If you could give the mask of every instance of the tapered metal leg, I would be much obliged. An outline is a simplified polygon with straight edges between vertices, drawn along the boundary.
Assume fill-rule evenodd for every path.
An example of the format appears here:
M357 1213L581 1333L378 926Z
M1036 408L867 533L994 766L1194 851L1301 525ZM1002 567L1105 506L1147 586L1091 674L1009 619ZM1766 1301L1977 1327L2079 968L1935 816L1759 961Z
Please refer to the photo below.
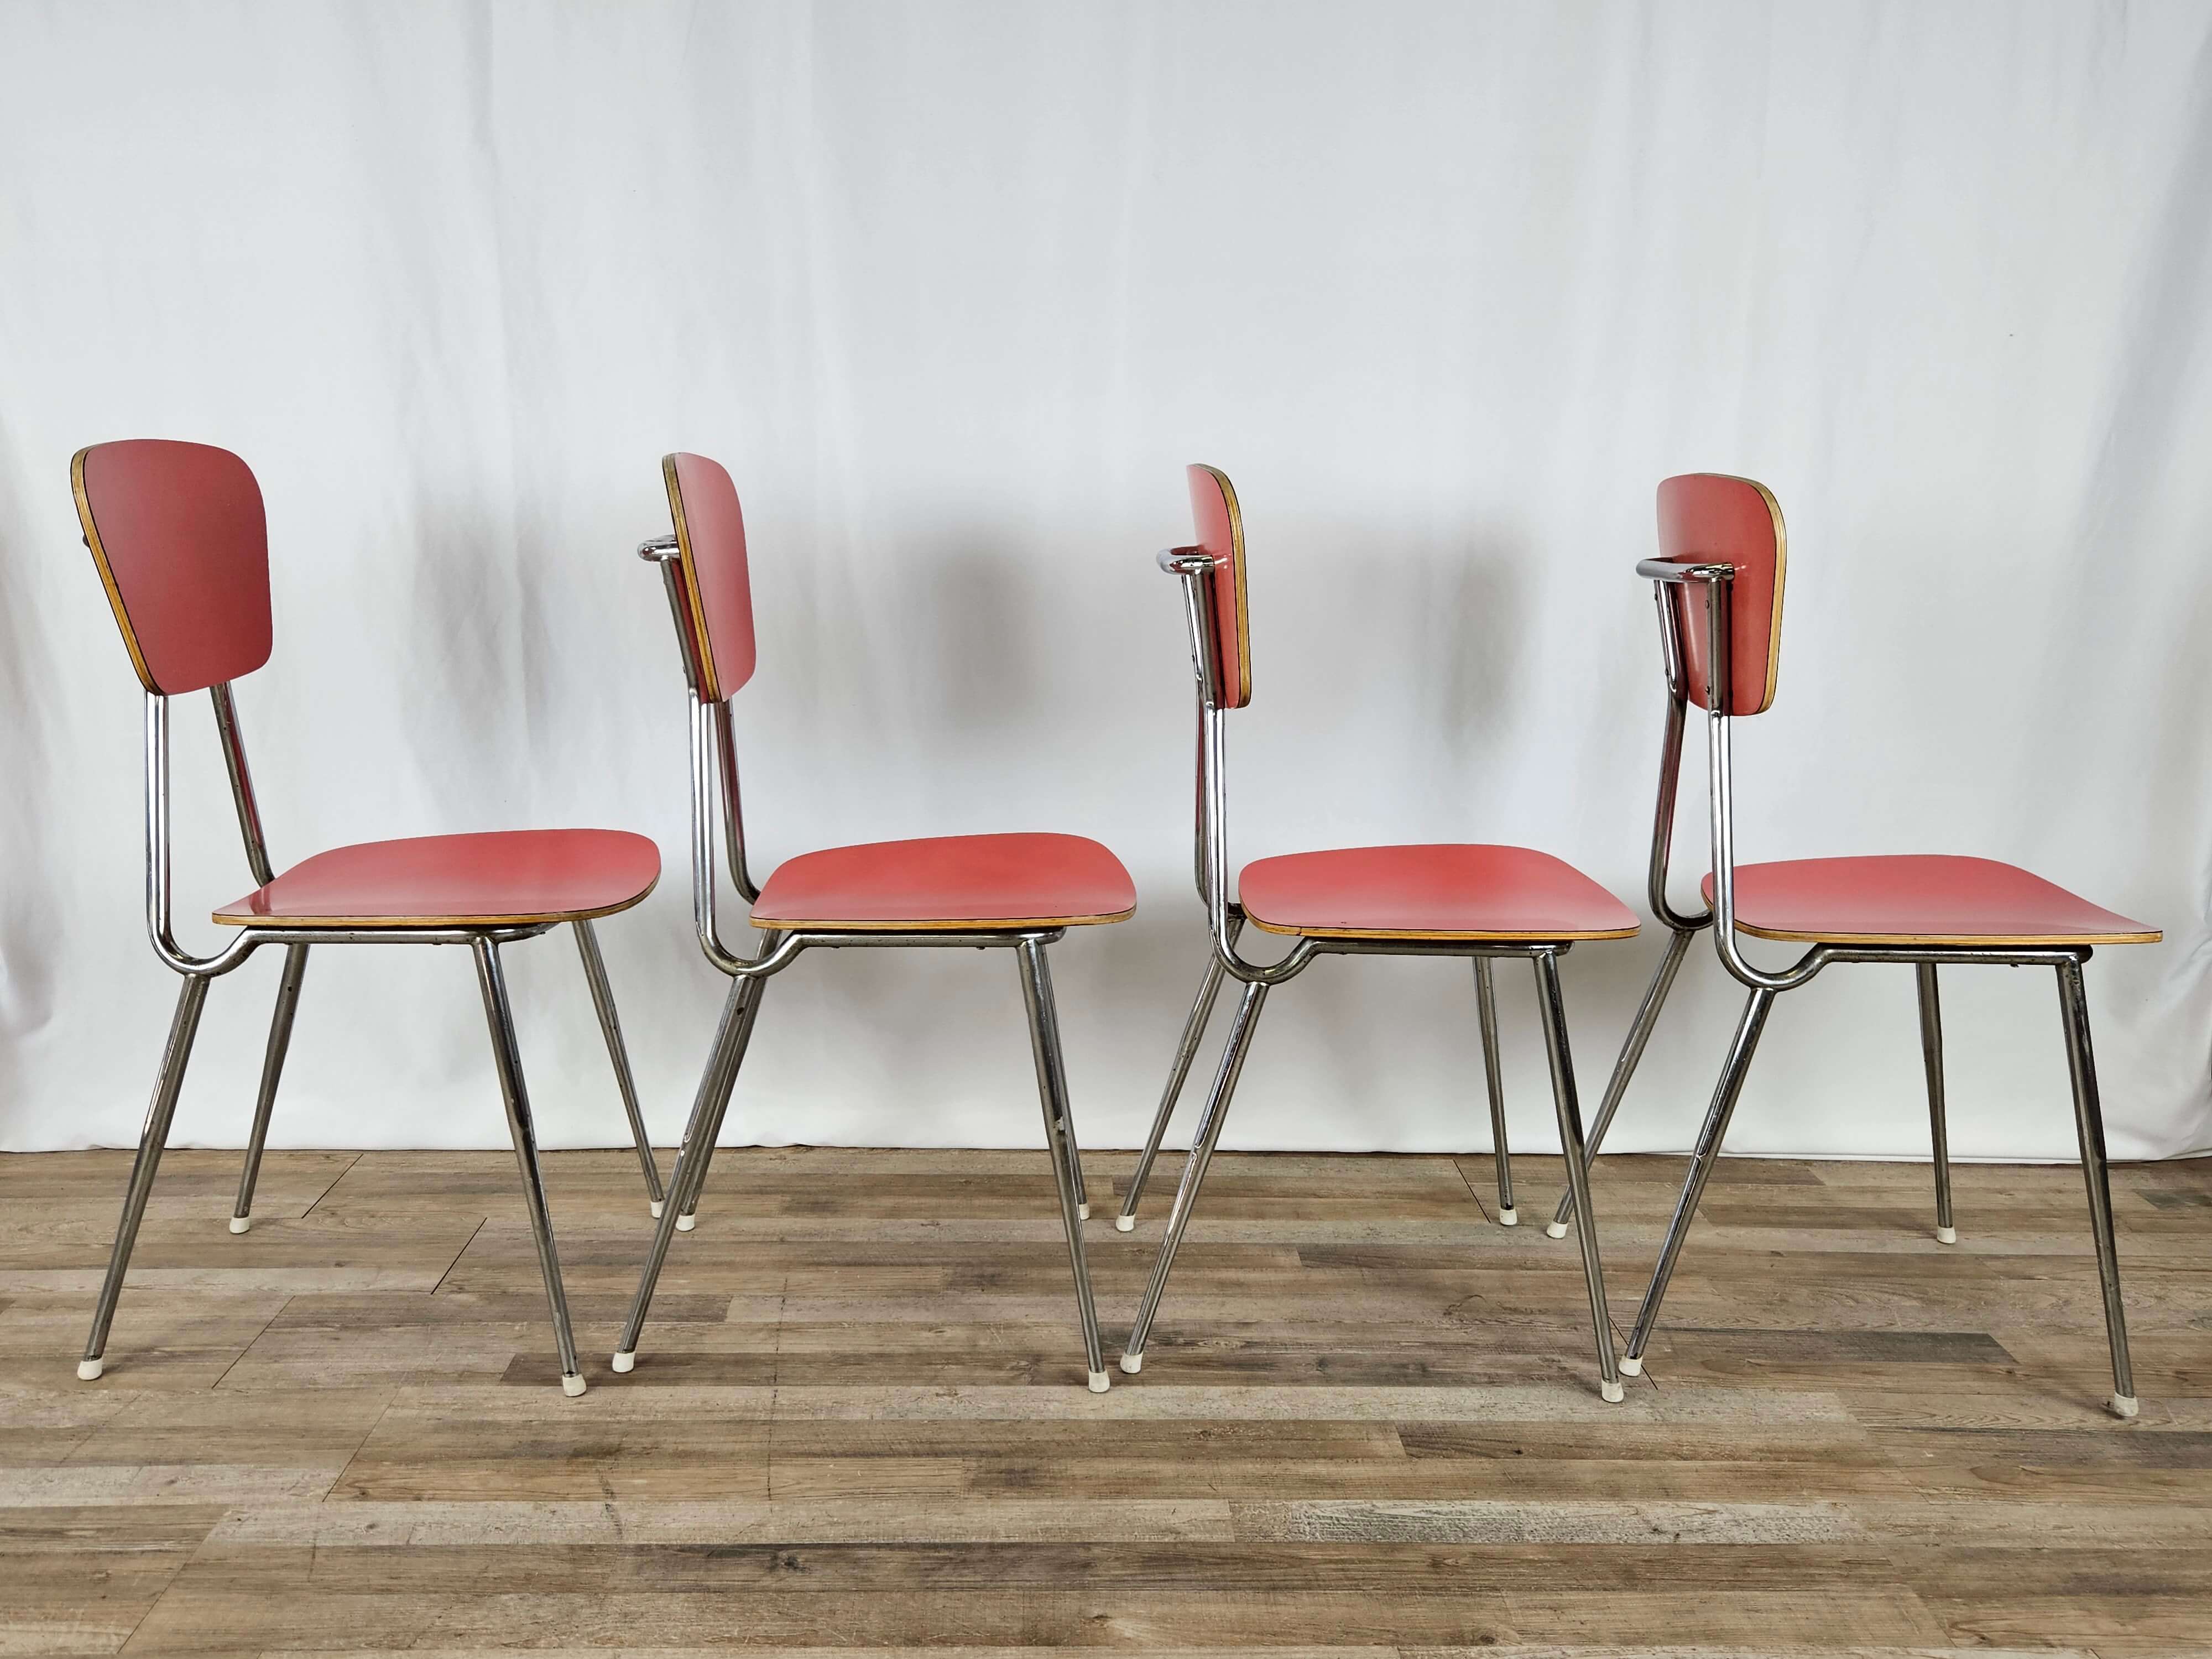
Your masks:
M248 1144L229 1231L240 1235L250 1231L252 1206L266 1139L286 1056L309 949L305 943L288 946L264 1056L264 1060Z
M1089 1389L1101 1394L1109 1388L1085 1255L1076 1168L1078 1152L1048 967L1043 943L1026 939L1018 947L1023 991L1030 1024L1036 1069L1049 1154L1052 1158L1085 1346Z
M93 1325L77 1372L81 1379L92 1380L101 1375L105 1344L152 1185L164 1149L210 981L204 975L185 978L164 1049L126 1193L108 1268L96 1305Z
M1224 971L1218 955L1209 947L1207 968L1182 1033L1170 1073L1146 1142L1130 1180L1125 1200L1115 1223L1118 1231L1133 1231L1135 1215L1170 1120L1217 1000Z
M750 977L732 981L682 1141L651 1249L612 1364L613 1370L627 1373L633 1369L636 1350L668 1249L683 1217L696 1206L757 1017L766 981ZM772 949L781 936L769 933L766 945Z
M651 1213L657 1218L663 1210L664 1191L639 1103L617 1010L593 926L588 919L578 919L572 926L618 1086L649 1196Z
M1176 1254L1225 1121L1226 1114L1269 988L1262 982L1249 983L1234 1017L1218 1068L1206 1103L1165 1230L1160 1252L1120 1363L1121 1370L1133 1375L1141 1370L1145 1346Z
M1633 1076L1693 937L1691 930L1673 931L1668 950L1650 984L1627 1034L1589 1134L1588 1154L1595 1158ZM1546 1232L1553 1238L1565 1237L1574 1202L1571 1185L1561 1196Z
M2124 1419L2135 1419L2140 1411L2132 1376L2112 1212L2105 1136L2081 963L2074 961L2057 969L2085 1184L2097 1252L2114 1384L2107 1408Z
M1925 962L1916 964L1920 1033L1930 1119L1936 1212L1936 1238L1942 1243L1954 1244L1958 1241L1954 1219L1946 1108L1941 1018L1936 963Z
M498 945L478 937L471 943L501 1087L552 1319L564 1393L574 1397L586 1391L576 1356L568 1310L544 1193L538 1152Z
M1687 1176L1620 1369L1628 1376L1641 1374L1644 1355L1689 1227L1696 1213L1777 993L1762 987L1751 992L1695 1147Z
M1493 1157L1498 1188L1500 1225L1517 1225L1498 1044L1497 1024L1491 960L1479 955L1473 959L1481 1043L1493 1140Z
M1602 1398L1616 1403L1626 1396L1613 1347L1595 1223L1588 1181L1587 1157L1555 952L1546 951L1534 956L1540 1015L1547 1048L1563 1153L1570 1189L1573 1196L1588 1293L1593 1317Z

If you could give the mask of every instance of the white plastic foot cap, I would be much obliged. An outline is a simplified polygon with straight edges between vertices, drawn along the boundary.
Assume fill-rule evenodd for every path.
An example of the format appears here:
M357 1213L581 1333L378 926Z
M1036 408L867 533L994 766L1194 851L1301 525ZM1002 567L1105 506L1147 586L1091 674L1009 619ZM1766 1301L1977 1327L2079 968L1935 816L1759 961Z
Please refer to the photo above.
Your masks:
M1090 1207L1087 1202L1078 1204L1077 1212L1079 1219L1086 1220L1090 1218Z
M102 1375L104 1362L100 1358L79 1361L77 1374L81 1380L96 1380Z
M2132 1420L2137 1418L2140 1410L2139 1402L2136 1397L2116 1394L2108 1397L2107 1406L2115 1416L2124 1420ZM96 1367L98 1362L93 1362Z
M1109 1391L1110 1379L1108 1371L1099 1370L1088 1373L1088 1384L1089 1391L1095 1394L1103 1394Z
M692 1231L696 1225L696 1214L682 1214L678 1217L676 1225L678 1231L686 1232Z
M1939 1226L1935 1231L1935 1236L1938 1243L1948 1245L1954 1245L1958 1241L1957 1230L1953 1226Z
M1141 1352L1132 1353L1125 1352L1119 1359L1120 1369L1127 1374L1134 1375L1140 1372L1143 1365L1143 1356Z
M228 1219L228 1230L231 1234L237 1235L245 1234L250 1231L252 1224L250 1216L234 1216Z
M570 1397L581 1396L586 1391L586 1384L581 1375L564 1375L562 1379L562 1386L564 1395Z
M1117 1215L1115 1220L1115 1230L1127 1233L1133 1231L1135 1224L1133 1215Z
M1625 1399L1625 1385L1619 1381L1607 1382L1601 1380L1601 1389L1602 1399L1608 1403L1621 1403Z
M1499 1210L1498 1217L1498 1224L1503 1226L1510 1227L1517 1225L1517 1210L1513 1207L1505 1207Z
M664 1201L657 1200L648 1201L652 1218L657 1219L662 1218L664 1208Z
M633 1370L635 1361L635 1351L614 1352L611 1361L611 1370L619 1374L628 1374Z
M1643 1372L1644 1362L1640 1356L1626 1356L1619 1360L1619 1369L1624 1376L1633 1377L1640 1376Z
M1547 1224L1546 1231L1548 1237L1554 1239L1561 1238L1566 1236L1568 1229L1565 1223L1555 1221Z

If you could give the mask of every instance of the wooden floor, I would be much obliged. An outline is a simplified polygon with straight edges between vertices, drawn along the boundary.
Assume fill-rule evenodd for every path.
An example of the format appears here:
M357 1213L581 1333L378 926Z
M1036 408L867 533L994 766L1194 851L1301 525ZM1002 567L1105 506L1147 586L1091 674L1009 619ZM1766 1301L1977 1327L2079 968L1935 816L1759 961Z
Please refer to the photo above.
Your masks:
M1521 1160L1522 1226L1496 1227L1488 1158L1247 1156L1218 1160L1141 1376L1086 1395L1043 1153L725 1152L697 1233L678 1239L635 1374L606 1364L650 1227L634 1163L610 1152L551 1156L549 1182L591 1392L563 1398L511 1158L504 1154L270 1154L252 1234L226 1232L235 1155L175 1152L163 1169L100 1382L73 1376L129 1160L120 1152L0 1158L0 1654L931 1648L1731 1655L2017 1650L2118 1656L2212 1652L2212 1161L2121 1169L2114 1184L2142 1418L2122 1425L2099 1409L2110 1384L2079 1175L2074 1169L1960 1168L1958 1248L1935 1244L1925 1167L1729 1161L1716 1177L1644 1376L1612 1407L1597 1398L1576 1254L1542 1233L1557 1162ZM1616 1322L1631 1319L1680 1172L1675 1159L1606 1158L1598 1178ZM1133 1237L1092 1222L1090 1255L1113 1355L1147 1272L1166 1192ZM1087 1157L1093 1197L1120 1189L1129 1158Z

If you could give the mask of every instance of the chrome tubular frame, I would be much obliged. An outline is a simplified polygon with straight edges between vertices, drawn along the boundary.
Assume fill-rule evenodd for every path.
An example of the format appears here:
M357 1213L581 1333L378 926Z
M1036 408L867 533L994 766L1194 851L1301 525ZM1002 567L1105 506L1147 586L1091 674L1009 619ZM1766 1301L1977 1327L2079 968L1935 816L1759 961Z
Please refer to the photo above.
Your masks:
M1715 1165L1774 1000L1838 963L1885 963L1915 967L1922 1048L1930 1115L1938 1241L1954 1244L1937 973L1940 965L2050 966L2057 972L2090 1218L2098 1256L2114 1385L2107 1408L2124 1419L2137 1415L2112 1225L2100 1094L2094 1072L2081 969L2093 954L2087 946L1866 945L1819 941L1780 972L1759 969L1742 955L1736 924L1729 654L1733 566L1646 560L1637 573L1654 584L1670 702L1650 868L1649 896L1654 910L1674 936L1628 1034L1590 1141L1593 1152L1610 1123L1694 933L1710 925L1723 964L1750 993L1692 1154L1690 1165L1620 1367L1638 1376L1689 1229ZM1705 688L1713 904L1703 915L1674 912L1666 893L1668 855L1686 720L1686 656L1674 591L1686 583L1704 588L1706 678ZM1562 1198L1550 1231L1556 1237L1580 1197L1571 1190Z
M286 952L229 1231L240 1235L251 1230L252 1206L311 947L340 943L468 945L476 957L500 1082L547 1289L566 1393L582 1394L538 1164L538 1153L497 948L546 933L550 924L470 927L243 927L221 951L195 957L179 945L173 935L170 799L170 708L167 696L148 692L145 702L146 912L149 937L157 957L185 981L160 1066L79 1374L88 1381L102 1375L106 1342L168 1133L209 988L264 945L282 945ZM247 864L258 886L275 879L231 684L221 681L209 689ZM660 1190L603 963L588 921L576 923L578 943L648 1188L657 1201Z
M1224 711L1218 696L1211 556L1200 550L1181 547L1158 555L1159 568L1182 580L1199 707L1199 769L1195 861L1198 892L1206 906L1212 945L1207 969L1180 1039L1167 1086L1116 1226L1127 1231L1224 976L1244 986L1190 1149L1145 1294L1119 1362L1125 1373L1139 1373L1162 1297L1215 1151L1268 993L1324 954L1473 958L1499 1177L1502 1219L1512 1225L1514 1214L1496 1050L1490 963L1500 957L1527 958L1535 972L1565 1159L1575 1198L1603 1398L1613 1402L1625 1397L1613 1346L1595 1230L1589 1200L1583 1127L1556 964L1571 941L1511 942L1301 937L1281 961L1261 966L1242 958L1236 947L1246 917L1229 896Z
M699 1084L656 1232L611 1364L618 1374L633 1370L644 1327L674 1233L690 1230L768 981L809 950L1003 948L1017 951L1047 1139L1069 1255L1091 1391L1105 1393L1109 1384L1081 1232L1088 1212L1046 950L1065 936L1065 928L928 930L764 929L756 953L747 957L731 949L720 933L717 902L720 866L748 905L758 900L759 889L748 872L730 702L705 700L692 662L688 605L678 580L678 542L672 535L641 542L636 550L641 559L659 565L686 678L690 730L691 843L695 932L708 962L732 980ZM718 826L725 848L717 856Z

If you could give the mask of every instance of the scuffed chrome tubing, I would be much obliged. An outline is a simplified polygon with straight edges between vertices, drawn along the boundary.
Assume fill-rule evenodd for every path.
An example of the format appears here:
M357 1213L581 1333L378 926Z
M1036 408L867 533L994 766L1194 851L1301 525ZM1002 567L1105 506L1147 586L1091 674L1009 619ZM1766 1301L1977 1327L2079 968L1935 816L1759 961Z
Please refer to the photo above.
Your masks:
M88 1381L99 1376L106 1340L150 1191L164 1150L212 975L185 976L164 1048L112 1246L110 1262L97 1300L93 1323L79 1368L79 1376Z
M1493 1142L1493 1158L1501 1223L1516 1219L1500 1064L1493 985L1490 957L1476 956L1472 963L1475 984L1479 1027Z
M1588 1162L1555 952L1539 951L1534 963L1565 1166L1577 1213L1577 1224L1592 1316L1603 1398L1617 1401L1624 1396L1613 1346L1594 1211L1588 1181Z
M1265 981L1251 981L1240 1000L1170 1214L1161 1248L1120 1364L1123 1371L1133 1374L1141 1370L1143 1353L1176 1256L1225 1122L1226 1115L1269 988Z
M209 688L248 865L258 886L265 886L275 879L266 849L264 837L230 681L222 681Z
M1077 1168L1078 1151L1048 960L1043 943L1032 939L1024 941L1019 954L1020 978L1030 1027L1048 1155L1051 1159L1068 1252L1091 1389L1103 1393L1108 1382L1083 1237L1081 1189Z
M232 1232L246 1231L268 1132L283 1068L310 945L295 943L288 947L264 1054L264 1060L232 1221Z
M2108 1404L2114 1414L2130 1419L2137 1414L2111 1204L2107 1158L2099 1086L2095 1071L2083 976L2079 959L2057 967L2057 972L2084 1180L2096 1249L2115 1391Z
M1936 964L1924 962L1916 964L1919 1025L1930 1122L1938 1242L1956 1242L1948 1148L1942 1028Z
M638 1099L617 1007L594 928L590 920L580 918L573 923L573 930L651 1202L657 1206L664 1200L664 1191Z
M710 724L715 744L719 788L723 823L725 860L734 887L749 905L757 901L758 889L747 869L738 763L732 726L732 708L727 700L714 705Z
M717 878L715 863L713 795L716 768L708 709L696 690L689 698L691 756L691 854L696 936L706 957L720 971L736 976L758 969L732 951L720 938L717 923Z
M1588 1133L1588 1156L1595 1158L1636 1072L1694 935L1694 930L1678 928L1672 933L1667 951L1640 1003L1611 1075L1596 1117ZM1561 1236L1575 1206L1571 1185L1559 1200L1550 1229L1553 1237Z
M249 955L259 942L249 930L212 957L196 957L183 951L174 941L172 927L169 779L169 700L164 694L148 692L145 698L146 824L147 839L146 915L149 939L157 957L175 972L190 976L213 976L231 971Z
M1224 971L1218 957L1209 950L1206 969L1181 1036L1170 1074L1146 1143L1130 1181L1116 1224L1118 1231L1130 1231L1150 1175L1216 1002ZM1243 924L1241 915L1232 919L1232 939Z
M496 1070L553 1324L564 1393L579 1395L584 1390L543 1182L539 1153L497 944L480 939L474 945L474 957L492 1043Z
M1686 700L1679 694L1670 696L1664 732L1651 845L1647 869L1647 899L1656 916L1664 925L1677 932L1692 932L1711 924L1715 917L1710 908L1693 913L1679 912L1672 906L1668 889L1686 715ZM1670 649L1674 645L1670 629Z
M1692 1156L1690 1166L1632 1333L1622 1369L1632 1376L1640 1373L1644 1352L1690 1225L1693 1220L1731 1119L1768 1015L1778 993L1768 987L1757 987L1748 999Z

